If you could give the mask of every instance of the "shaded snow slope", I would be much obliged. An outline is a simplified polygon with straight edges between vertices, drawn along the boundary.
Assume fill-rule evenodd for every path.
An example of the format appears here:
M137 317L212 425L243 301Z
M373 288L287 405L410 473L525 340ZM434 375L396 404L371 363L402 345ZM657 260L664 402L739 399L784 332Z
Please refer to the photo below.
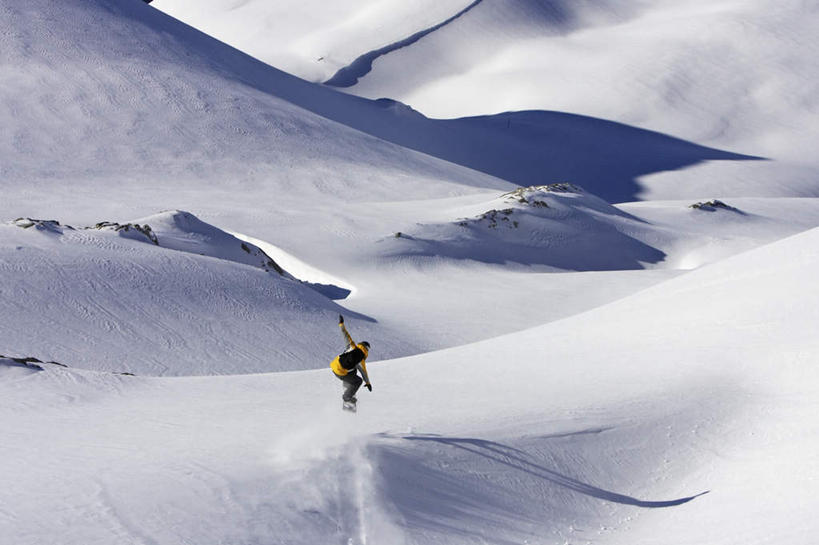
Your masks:
M306 255L330 254L328 273L295 260L292 272L305 284L280 276L258 249L264 241L243 242L185 212L171 211L117 225L140 225L156 237L157 245L138 231L86 230L52 222L22 219L0 229L5 287L0 321L5 325L5 353L60 361L75 367L167 375L239 373L323 367L344 346L334 327L338 313L360 315L365 321L351 320L356 338L370 340L377 360L460 345L520 330L576 314L623 297L679 274L676 269L690 269L819 224L817 200L728 199L726 209L691 209L692 202L640 203L616 207L564 184L549 188L435 201L403 202L374 210L356 228L371 235L345 247L350 259L339 262L320 240L298 235L298 226L290 226L286 240L310 240L315 247L298 247ZM576 270L603 269L608 272L548 274L556 268ZM651 267L657 271L627 272L616 268Z
M494 264L521 265L532 270L577 270L594 271L645 268L691 269L793 234L819 226L819 199L784 199L734 198L725 200L636 202L613 206L574 184L559 183L521 188L510 192L426 204L426 211L419 205L412 223L393 222L394 232L381 238L371 249L380 257L393 261L422 260L440 262L452 259Z
M330 4L317 0L285 0L274 2L263 0L248 0L239 5L231 0L155 0L151 5L269 64L313 82L325 81L364 52L381 48L441 23L470 5L473 0L417 0L411 4L400 0L363 1L359 0L337 0Z
M775 163L738 164L712 163L703 168L641 179L641 199L695 198L711 190L726 196L817 196L815 153L819 112L816 89L817 11L805 2L763 0L751 2L718 1L604 2L501 0L479 3L463 15L412 44L376 58L372 70L349 91L373 99L385 97L401 101L430 116L448 118L505 112L538 110L571 112L671 134L698 144L773 159ZM369 26L351 34L338 33L331 25L313 24L313 17L293 15L287 27L323 37L334 51L357 43L358 51L349 58L396 43L429 25L428 18L436 11L423 4L413 9L379 12L384 2L368 2L339 8L338 18ZM226 1L209 0L209 14L185 5L169 7L174 15L204 29L219 29L223 18L259 31L247 40L226 32L222 39L275 64L289 61L265 57L261 36L273 35L281 30L276 17L250 17L250 10L228 11ZM449 15L437 14L439 23L465 7L468 2L440 2ZM278 8L256 1L253 12L273 14ZM316 73L292 61L294 74ZM541 180L516 180L521 186L546 182ZM571 177L572 181L591 188L587 181Z
M356 84L359 80L372 70L372 65L375 60L394 51L411 45L428 35L458 19L479 4L483 0L475 0L462 9L449 17L427 28L422 29L407 37L361 55L348 65L340 69L323 84L338 87L350 87Z
M0 299L0 325L3 331L2 351L7 355L53 359L74 367L152 375L189 375L261 372L325 367L332 356L344 347L340 335L323 335L341 312L347 315L352 327L378 345L381 357L418 350L366 317L345 310L304 284L259 266L263 264L239 248L239 241L181 212L147 218L157 226L159 245L120 236L114 231L73 229L63 226L54 230L23 229L13 225L0 225L0 263L3 290ZM171 241L169 225L154 220L181 218L193 229L187 230L176 221L173 225L176 240ZM166 244L186 247L184 253L162 247ZM236 263L247 255L246 264ZM208 233L208 240L203 242L202 233Z
M399 119L391 125L371 129L374 134L403 145L498 177L521 186L567 181L581 185L610 202L636 201L642 188L638 181L640 177L665 171L673 171L705 162L758 162L760 158L701 146L666 135L596 118L554 111L522 111L464 118L435 120L427 118L403 104L386 99L377 101L385 110L395 112ZM698 195L704 190L723 194L722 181L711 179L692 190L685 187L673 188L680 193ZM794 190L780 188L782 195L792 195Z
M152 200L151 212L162 206L196 209L198 191L207 186L226 201L242 202L248 210L320 196L342 200L392 195L386 181L398 177L406 195L425 196L469 192L471 185L503 187L503 183L383 142L320 116L351 109L343 115L364 121L382 109L309 84L267 66L176 21L139 1L117 0L110 2L73 0L58 4L38 0L24 5L10 1L0 2L4 75L0 116L5 129L0 140L0 156L3 166L4 208L37 218L52 214L34 213L58 202L76 204L98 193L113 202L96 213L122 217L141 215L139 205ZM317 116L287 101L321 110Z
M554 194L555 209L528 207L512 212L510 222L503 222L504 214L496 212L494 226L490 216L479 220L488 210L504 210L512 207L499 192L441 201L402 202L383 207L373 219L373 243L358 249L368 268L358 268L354 274L357 290L345 304L390 326L429 349L460 345L554 321L594 308L696 268L819 225L819 199L724 199L731 209L699 210L691 206L712 199L635 203L615 206L619 213L587 193L581 199L569 194ZM554 269L537 263L556 263L558 258L566 258L569 269L580 269L582 264L606 265L596 254L604 254L624 265L635 265L627 259L629 249L664 256L658 263L642 262L639 270L569 272L553 274ZM514 217L520 215L532 221L532 231L513 227ZM573 254L567 233L590 245L583 251L578 246ZM434 239L412 240L421 232ZM597 235L608 238L609 246L595 239ZM468 229L459 225L466 218Z
M407 233L397 234L391 242L392 250L396 255L423 255L433 257L450 257L494 263L514 262L526 265L545 265L556 269L593 270L622 270L642 268L647 264L661 262L665 257L664 253L642 242L629 233L651 230L649 226L573 184L553 184L519 189L478 205L462 209L462 216L443 224L421 225Z
M799 1L709 2L699 0L647 2L545 2L505 0L481 3L464 16L408 48L397 51L376 61L375 69L357 87L364 96L393 98L410 104L432 117L451 117L521 109L548 109L581 113L666 132L706 145L731 147L753 154L792 160L808 160L811 143L816 141L815 121L819 108L816 96L816 67L810 62L819 45L814 31L819 16L814 7Z
M503 182L391 146L327 121L331 120L400 145L527 186L569 179L612 201L632 200L637 190L633 177L716 159L744 159L739 155L698 146L656 133L591 118L546 112L523 112L514 115L443 122L428 119L397 103L359 99L282 73L177 22L148 5L118 0L105 6L73 0L56 6L48 2L29 2L23 10L15 2L2 3L8 32L2 55L11 75L2 90L6 139L0 139L0 157L4 157L4 183L10 187L8 202L17 212L35 217L54 216L57 212L23 210L25 203L37 202L41 208L59 198L78 200L103 185L111 200L130 204L131 210L112 210L117 216L138 216L158 208L137 209L149 196L166 206L199 211L196 199L177 200L182 193L189 197L202 183L218 184L221 196L247 208L285 209L321 195L348 202L354 199L383 200L395 194L394 179L406 199L470 192L470 187L508 188ZM55 175L72 184L72 194L48 184ZM28 185L24 191L14 185L23 179ZM52 25L55 18L73 23Z
M373 70L350 91L374 98L386 96L409 104L432 117L454 117L512 110L545 109L579 113L663 132L704 145L775 159L775 164L737 165L643 180L643 198L676 198L694 196L704 179L719 179L724 195L745 196L752 195L816 196L816 174L819 169L813 149L819 138L816 55L819 47L816 31L819 14L813 5L797 1L712 2L699 0L650 2L536 2L511 0L481 3L464 16L408 48L398 50L375 61Z
M794 290L792 286L808 286L817 273L819 231L814 230L706 267L584 315L487 342L371 366L374 392L363 392L358 415L342 414L338 407L339 384L324 371L236 377L150 379L54 369L0 381L5 482L11 483L0 492L13 515L0 517L0 531L24 544L60 540L65 543L124 541L231 541L442 543L574 541L620 544L657 540L670 544L803 542L816 532L815 465L817 376L809 358L819 350L814 330L819 303L816 290ZM42 444L49 444L48 456L35 465L29 461Z

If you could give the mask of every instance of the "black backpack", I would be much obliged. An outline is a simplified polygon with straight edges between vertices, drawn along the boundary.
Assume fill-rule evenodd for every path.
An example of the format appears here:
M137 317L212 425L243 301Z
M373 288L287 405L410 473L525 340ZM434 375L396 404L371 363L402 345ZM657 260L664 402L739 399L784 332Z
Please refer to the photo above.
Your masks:
M347 370L353 370L359 363L365 359L364 351L357 347L355 349L347 351L339 355L339 362L342 367Z

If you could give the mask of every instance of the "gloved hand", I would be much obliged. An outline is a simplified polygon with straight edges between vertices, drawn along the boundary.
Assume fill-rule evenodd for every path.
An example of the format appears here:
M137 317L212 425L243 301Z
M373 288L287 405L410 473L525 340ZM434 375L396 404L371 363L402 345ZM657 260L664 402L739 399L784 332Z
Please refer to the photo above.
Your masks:
M365 384L365 386L371 393L372 391L372 385L370 384Z
M341 315L339 315L339 325L343 324L344 322L343 316Z

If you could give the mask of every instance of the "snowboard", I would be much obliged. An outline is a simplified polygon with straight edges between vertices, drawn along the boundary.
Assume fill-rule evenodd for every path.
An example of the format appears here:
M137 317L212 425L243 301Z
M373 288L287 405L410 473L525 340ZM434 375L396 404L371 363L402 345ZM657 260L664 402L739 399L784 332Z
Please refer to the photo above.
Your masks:
M354 413L357 411L357 406L355 402L350 402L344 401L342 406L342 410Z

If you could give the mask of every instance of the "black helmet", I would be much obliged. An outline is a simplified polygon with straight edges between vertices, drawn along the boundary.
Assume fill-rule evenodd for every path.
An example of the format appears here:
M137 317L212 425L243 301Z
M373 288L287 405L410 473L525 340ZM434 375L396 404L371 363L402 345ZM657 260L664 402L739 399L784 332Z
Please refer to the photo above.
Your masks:
M368 351L370 348L370 343L366 341L362 341L360 344L366 348Z

